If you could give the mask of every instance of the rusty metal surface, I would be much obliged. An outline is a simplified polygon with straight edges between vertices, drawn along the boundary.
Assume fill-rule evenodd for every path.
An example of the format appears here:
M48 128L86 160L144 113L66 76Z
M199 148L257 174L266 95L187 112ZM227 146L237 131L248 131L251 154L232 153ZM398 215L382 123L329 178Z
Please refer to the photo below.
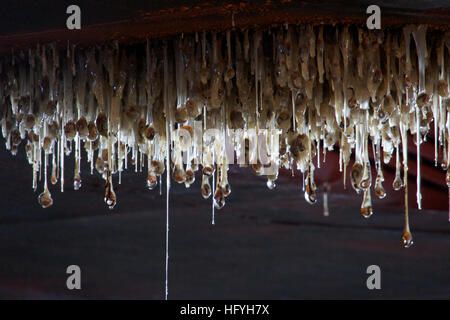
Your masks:
M129 5L125 2L105 0L106 1L81 1L79 4L82 9L82 30L66 30L65 25L65 9L70 3L66 1L57 2L41 1L37 3L30 1L24 1L17 3L10 1L4 2L0 16L0 53L10 52L11 48L22 49L41 43L56 42L63 45L69 41L83 46L117 40L126 43L141 41L146 38L163 37L181 33L188 33L206 30L225 30L233 27L242 28L288 23L334 24L339 23L364 24L367 18L366 9L369 4L379 4L382 9L382 27L391 27L409 23L428 24L437 28L448 28L450 17L450 6L448 1L437 0L405 1L351 1L347 0L333 1L296 1L292 0L264 1L211 1L207 2L191 1L137 1Z

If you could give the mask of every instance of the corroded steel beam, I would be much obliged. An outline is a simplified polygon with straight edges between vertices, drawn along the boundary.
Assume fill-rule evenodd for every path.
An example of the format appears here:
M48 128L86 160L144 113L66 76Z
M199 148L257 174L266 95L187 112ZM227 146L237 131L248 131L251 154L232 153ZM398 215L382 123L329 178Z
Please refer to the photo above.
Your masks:
M176 6L171 8L171 1L167 2L166 7L153 10L150 4L142 10L135 10L127 13L126 18L112 21L97 23L95 19L91 20L92 24L82 26L81 30L67 30L64 25L59 24L53 28L46 30L4 34L0 31L0 53L10 52L12 48L16 50L24 49L35 46L39 43L46 43L55 42L62 46L69 42L84 46L103 43L114 40L124 43L137 42L147 38L160 38L182 33L191 33L206 30L223 30L233 28L245 28L287 23L292 24L302 23L323 24L354 24L365 25L367 17L366 9L369 4L347 0L335 1L294 1L290 0L266 1L257 0L255 1L221 1L198 3L187 1L190 5L180 5L181 1L176 1ZM370 4L380 4L382 12L382 27L392 27L410 23L421 24L427 24L433 27L444 29L449 29L450 13L449 5L442 1L418 1L412 2L400 1L395 5L378 1L370 1ZM89 6L82 8L82 12L88 11L92 17ZM110 1L103 1L106 11ZM94 1L97 9L100 4ZM104 13L99 12L99 17ZM414 4L414 8L409 7ZM113 2L111 6L117 3Z

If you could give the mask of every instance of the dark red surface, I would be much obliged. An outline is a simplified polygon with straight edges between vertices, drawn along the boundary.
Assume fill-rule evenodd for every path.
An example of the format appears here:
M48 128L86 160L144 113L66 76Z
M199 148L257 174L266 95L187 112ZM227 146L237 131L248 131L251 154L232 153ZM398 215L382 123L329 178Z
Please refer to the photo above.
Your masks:
M218 0L206 1L179 0L163 1L133 1L133 3L105 0L99 1L77 1L82 11L82 30L67 30L65 23L67 16L64 11L73 2L67 1L24 1L18 2L9 0L2 4L0 15L0 53L9 53L13 47L17 50L34 47L39 43L55 42L64 47L68 41L83 46L118 40L123 43L138 41L142 42L147 38L161 37L207 30L222 30L231 28L234 20L235 28L244 28L289 23L293 24L302 23L328 24L347 23L365 25L367 17L366 10L369 5L376 4L382 8L382 19L383 27L399 26L410 23L419 24L428 24L432 27L447 29L450 18L450 9L448 1L438 0L402 1L351 1L347 0L305 1L280 0L274 1L222 1Z

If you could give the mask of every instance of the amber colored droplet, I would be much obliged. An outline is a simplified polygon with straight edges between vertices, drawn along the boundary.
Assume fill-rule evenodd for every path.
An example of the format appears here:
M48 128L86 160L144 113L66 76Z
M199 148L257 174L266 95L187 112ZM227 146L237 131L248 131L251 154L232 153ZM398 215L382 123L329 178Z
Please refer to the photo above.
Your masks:
M367 164L365 168L366 171L365 172L363 168L363 176L361 179L359 186L362 190L366 190L370 188L372 183L371 175L370 166Z
M361 213L364 218L368 218L372 216L373 212L371 197L370 193L370 189L368 189L364 191L363 201L361 207Z
M104 200L107 205L109 209L113 209L116 204L116 195L113 189L113 187L109 177L108 176L105 186L105 195Z
M150 190L154 190L158 183L157 180L157 176L153 174L149 174L147 180L147 188Z
M370 188L371 184L371 180L369 179L365 179L361 181L360 185L361 189L365 190L369 188Z
M312 176L311 172L308 172L306 177L304 181L305 189L304 195L305 199L308 203L313 204L317 202L317 199L316 186L313 180L313 176Z
M191 161L191 168L194 172L197 171L198 171L199 167L199 166L195 159L193 158Z
M185 125L183 127L182 125L180 129L185 130L188 132L191 137L192 138L194 134L194 130L191 126ZM182 138L182 136L179 137Z
M184 107L179 107L181 108L177 108L175 112L175 121L180 124L184 123L188 118L188 113L186 108Z
M174 180L178 183L184 183L186 180L186 174L184 170L181 165L176 165L174 170L173 172L173 176Z
M88 125L88 134L87 138L91 141L93 141L97 139L98 135L98 131L96 126L94 122L92 121L90 121Z
M153 127L152 126L148 126L150 127L147 127L144 134L145 134L146 139L150 140L150 141L154 139L155 133L155 131Z
M202 197L205 199L209 198L212 192L211 187L209 183L209 179L205 178L207 179L204 178L202 183L201 190ZM207 177L205 174L204 177Z
M13 145L11 148L11 153L14 157L15 156L17 155L18 149L17 145Z
M155 160L154 159L151 163L152 166L156 175L160 175L164 173L165 167L163 162Z
M147 128L146 121L142 118L140 118L137 124L137 130L140 136L145 137L145 132Z
M413 244L413 238L411 232L409 230L405 230L403 233L402 238L402 243L405 248L408 248L412 246Z
M11 132L11 143L15 146L19 145L21 142L21 136L19 130L16 129Z
M386 192L382 184L384 180L383 171L382 173L381 167L379 167L375 184L375 192L376 196L380 199L382 199L386 197Z
M81 179L79 175L78 175L76 176L75 176L73 184L75 192L76 191L77 191L81 188L82 182L81 184Z
M51 116L55 113L57 104L57 101L51 100L49 100L46 107L44 111L46 115Z
M194 118L195 118L201 114L201 110L199 102L198 104L195 98L188 98L188 99L186 102L186 106L188 113L189 117Z
M386 196L386 192L384 188L381 183L380 183L375 186L375 192L376 196L380 199L384 199Z
M393 185L394 190L398 191L399 190L403 187L403 182L399 175L397 175L394 180Z
M110 190L106 195L105 193L105 202L107 205L109 209L113 209L116 204L116 199L114 191Z
M52 171L50 182L54 185L57 183L56 172L56 168L57 167L53 166Z
M99 134L105 137L107 137L108 131L107 117L105 113L104 112L100 112L97 116L95 124L96 124L96 127Z
M417 96L417 102L416 100L418 107L420 107L421 108L427 105L431 102L431 96L426 93L422 93Z
M186 187L188 187L192 184L194 183L195 179L195 175L192 169L187 169L185 174L186 178L185 179L185 183Z
M49 137L45 137L43 141L43 142L42 146L43 150L48 151L50 149L51 145L51 139Z
M449 166L446 173L446 183L448 188L450 188L450 166Z
M108 161L108 151L107 149L103 149L101 155L104 162L107 163Z
M356 162L352 167L351 172L350 170L351 184L354 190L358 193L360 192L360 184L363 174L363 167L360 163Z
M68 140L72 140L76 135L77 132L75 123L74 122L70 120L71 121L68 121L64 127L64 131L65 135Z
M222 185L222 190L224 197L228 197L231 193L231 188L228 182Z
M207 165L205 166L204 166L202 171L204 175L208 176L208 177L212 175L214 172L215 171L214 168L208 165Z
M47 187L39 196L38 199L39 204L43 207L41 208L47 208L53 205L53 200L49 191Z
M222 188L217 188L214 195L214 207L217 209L221 209L224 207L225 203L225 198L221 189Z
M80 137L84 139L85 138L89 135L89 131L88 124L85 118L83 117L81 117L76 123L76 128L78 132Z
M364 218L369 218L373 213L372 206L367 206L369 207L361 207L361 214L362 214Z
M263 168L262 164L258 163L257 164L253 164L251 165L252 171L255 175L260 176L262 173L262 168Z
M307 185L305 189L305 199L309 204L313 204L316 203L317 199L317 195L316 192L311 186Z
M25 128L28 129L32 129L35 124L35 116L33 114L29 114L27 115L26 115L24 120Z

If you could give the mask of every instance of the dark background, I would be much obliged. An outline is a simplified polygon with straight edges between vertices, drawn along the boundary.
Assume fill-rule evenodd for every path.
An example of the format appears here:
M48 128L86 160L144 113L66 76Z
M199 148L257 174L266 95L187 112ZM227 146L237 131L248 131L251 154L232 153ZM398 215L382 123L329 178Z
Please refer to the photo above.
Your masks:
M401 247L403 209L389 202L390 193L385 200L374 200L374 215L366 220L359 213L361 196L339 192L342 181L335 181L329 201L330 217L322 216L322 199L314 206L307 204L301 191L300 176L281 175L276 190L268 191L263 178L252 176L248 168L232 168L230 176L231 194L224 209L216 212L216 226L211 226L211 201L200 198L200 177L189 190L175 184L171 194L170 270L170 299L233 299L370 298L450 298L450 229L447 212L426 210L419 212L411 210L411 225L415 243L409 250ZM64 193L59 193L59 185L50 187L55 205L45 210L39 207L37 197L43 188L41 182L36 193L31 189L31 168L26 162L23 150L14 158L1 147L0 156L1 197L0 208L0 298L124 298L163 299L164 289L165 196L145 188L145 174L130 171L123 176L122 185L116 187L118 202L113 211L108 210L103 201L103 181L99 175L90 176L86 163L82 171L83 186L80 191L73 191L71 177L73 158L66 158L66 188ZM66 290L66 267L73 263L82 268L82 291ZM366 287L366 267L373 264L380 265L382 272L382 291L369 291Z

